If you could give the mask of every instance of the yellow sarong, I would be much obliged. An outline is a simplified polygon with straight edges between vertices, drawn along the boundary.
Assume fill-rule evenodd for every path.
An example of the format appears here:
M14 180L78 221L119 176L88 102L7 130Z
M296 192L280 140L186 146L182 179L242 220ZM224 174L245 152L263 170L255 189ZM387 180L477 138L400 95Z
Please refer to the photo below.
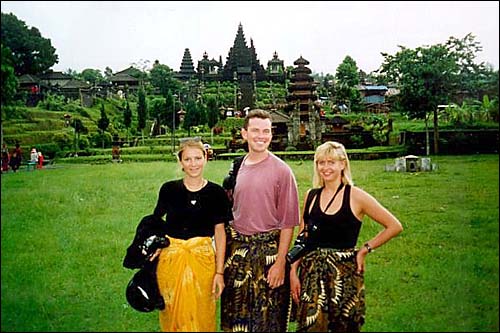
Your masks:
M212 284L215 271L215 255L211 237L196 237L186 240L171 238L169 247L162 249L159 259L157 270L157 275L159 290L165 301L165 309L159 312L160 327L162 331L169 332L179 331L188 332L203 332L216 331L216 300L212 293Z

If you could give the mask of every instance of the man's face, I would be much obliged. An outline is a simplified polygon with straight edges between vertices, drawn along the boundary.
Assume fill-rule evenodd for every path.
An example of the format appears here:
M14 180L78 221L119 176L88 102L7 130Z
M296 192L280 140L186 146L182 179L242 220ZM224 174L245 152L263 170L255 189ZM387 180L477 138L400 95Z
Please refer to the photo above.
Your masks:
M271 131L272 124L270 119L252 118L249 121L247 129L242 129L242 138L248 142L249 150L251 152L263 152L267 150L270 144L272 137L272 129Z

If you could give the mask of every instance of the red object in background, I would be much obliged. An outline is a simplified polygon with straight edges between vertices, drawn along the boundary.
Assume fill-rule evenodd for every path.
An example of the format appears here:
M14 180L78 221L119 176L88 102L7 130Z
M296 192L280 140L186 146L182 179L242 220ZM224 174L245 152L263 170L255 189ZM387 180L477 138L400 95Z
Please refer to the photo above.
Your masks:
M43 156L41 152L39 152L38 158L38 162L37 167L38 169L42 169L43 167L44 156Z
M32 94L36 94L39 93L39 87L36 85L31 87L31 92Z

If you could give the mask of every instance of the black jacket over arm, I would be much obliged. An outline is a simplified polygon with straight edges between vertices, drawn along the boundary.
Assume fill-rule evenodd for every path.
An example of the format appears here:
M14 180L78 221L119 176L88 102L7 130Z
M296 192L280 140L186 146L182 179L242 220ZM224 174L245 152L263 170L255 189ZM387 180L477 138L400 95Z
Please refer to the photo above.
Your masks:
M142 219L138 225L136 231L133 241L127 249L123 264L124 268L134 269L143 267L146 262L146 255L143 254L141 250L141 246L148 237L155 235L164 237L166 234L166 225L164 220L152 214L144 217Z

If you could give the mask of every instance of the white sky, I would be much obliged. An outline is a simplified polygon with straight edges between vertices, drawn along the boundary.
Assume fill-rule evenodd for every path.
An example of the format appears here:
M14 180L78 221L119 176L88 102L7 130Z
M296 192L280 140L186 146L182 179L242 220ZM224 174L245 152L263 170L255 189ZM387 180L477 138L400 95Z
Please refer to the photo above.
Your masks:
M208 1L179 2L175 1L115 1L1 1L1 12L14 14L28 26L38 28L44 38L49 38L59 58L59 63L52 67L57 71L66 71L70 68L79 72L87 68L104 70L108 66L115 72L120 71L135 63L153 62L157 60L175 70L179 70L185 47L189 47L195 68L206 50L209 57L218 60L220 55L225 65L229 50L233 45L239 23L241 22L247 44L253 39L259 61L265 67L275 51L286 66L293 66L293 61L302 56L310 62L309 68L315 73L334 73L347 54L356 61L358 68L368 73L379 68L383 61L382 52L394 55L399 50L398 45L413 48L446 42L450 36L462 39L467 33L472 33L484 48L475 59L491 64L495 69L499 69L499 1L374 1L364 2L336 1L292 1L286 2L262 1L236 1L230 2Z

